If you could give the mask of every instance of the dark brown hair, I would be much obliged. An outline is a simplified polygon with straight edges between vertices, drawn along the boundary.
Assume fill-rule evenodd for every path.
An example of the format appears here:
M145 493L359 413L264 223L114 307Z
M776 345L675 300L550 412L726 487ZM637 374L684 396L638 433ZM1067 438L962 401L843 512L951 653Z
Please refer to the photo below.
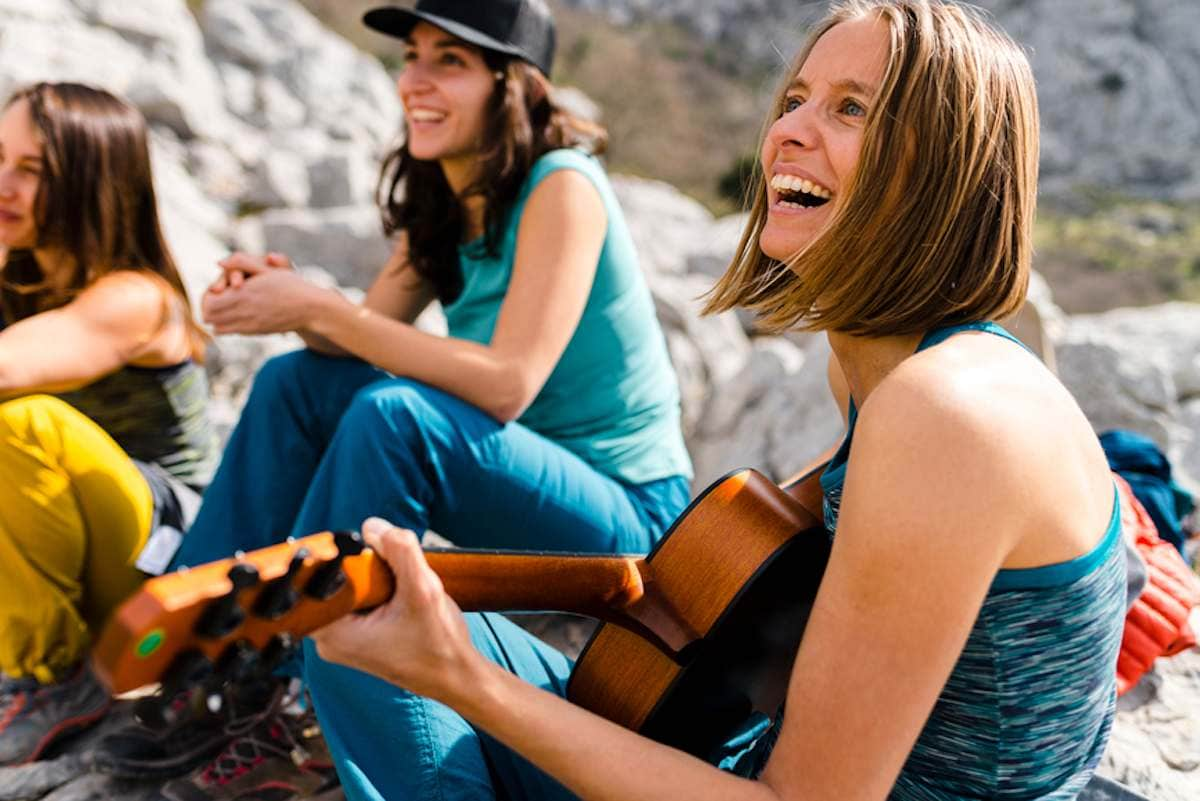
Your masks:
M193 351L200 357L206 337L191 315L186 290L161 231L151 170L146 121L135 107L103 90L75 83L40 83L14 92L3 108L25 99L43 147L43 168L35 204L37 247L59 247L73 258L74 273L65 284L49 282L29 249L10 251L3 266L0 300L7 323L67 304L80 292L107 273L124 269L143 270L159 276L179 295L193 336Z
M480 50L489 69L502 74L488 105L479 174L463 195L485 198L483 247L490 256L496 254L503 225L534 162L548 151L568 147L581 147L599 156L608 144L604 128L571 115L555 102L551 82L537 69L521 60L511 59L488 50ZM450 303L461 293L462 281L457 249L464 236L465 219L460 198L453 193L438 162L413 159L404 142L385 158L377 191L385 231L389 236L400 230L407 232L409 261L419 276L430 283L443 303Z
M795 326L869 336L914 334L945 325L1008 316L1023 304L1029 279L1038 169L1038 111L1032 72L1019 46L968 8L935 0L848 0L837 5L811 32L778 93L766 124L768 128L783 112L786 90L821 36L839 23L875 14L890 28L890 52L883 83L869 111L859 163L825 230L785 264L769 258L758 247L767 216L766 179L759 164L751 197L751 216L732 265L708 296L707 313L743 306L758 312L765 329L779 331Z

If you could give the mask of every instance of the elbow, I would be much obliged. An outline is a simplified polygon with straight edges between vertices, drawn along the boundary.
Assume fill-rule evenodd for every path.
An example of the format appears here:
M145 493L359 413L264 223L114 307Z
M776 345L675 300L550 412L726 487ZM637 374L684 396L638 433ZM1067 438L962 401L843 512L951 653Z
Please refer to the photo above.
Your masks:
M540 382L534 382L516 365L503 367L498 377L486 390L488 394L483 409L501 424L517 421L533 402L541 388Z
M12 369L7 365L0 361L0 399L16 394L21 387Z

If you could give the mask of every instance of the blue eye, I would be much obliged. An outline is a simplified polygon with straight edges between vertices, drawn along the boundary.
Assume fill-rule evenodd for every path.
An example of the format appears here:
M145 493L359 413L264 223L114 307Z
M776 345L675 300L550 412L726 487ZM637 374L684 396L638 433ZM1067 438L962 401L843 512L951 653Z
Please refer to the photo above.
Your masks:
M804 101L800 98L796 96L790 96L785 98L782 109L782 114L788 114L798 109L802 105Z
M848 98L842 105L842 111L849 116L860 117L865 117L867 113L866 109L858 102Z

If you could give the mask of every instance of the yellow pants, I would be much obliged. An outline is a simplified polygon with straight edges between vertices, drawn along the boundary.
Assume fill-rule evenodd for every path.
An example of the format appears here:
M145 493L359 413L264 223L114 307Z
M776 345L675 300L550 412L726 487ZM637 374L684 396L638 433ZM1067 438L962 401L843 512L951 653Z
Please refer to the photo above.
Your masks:
M12 677L32 676L45 683L57 680L84 656L91 636L120 602L138 587L145 576L133 566L149 534L153 511L152 492L138 469L121 448L94 422L57 398L28 396L0 403L0 671Z

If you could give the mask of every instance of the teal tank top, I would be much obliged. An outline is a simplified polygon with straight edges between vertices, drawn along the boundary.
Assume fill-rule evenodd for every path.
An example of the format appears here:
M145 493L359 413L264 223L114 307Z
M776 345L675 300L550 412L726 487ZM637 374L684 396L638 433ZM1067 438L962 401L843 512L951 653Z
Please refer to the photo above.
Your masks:
M630 484L638 484L673 476L691 477L691 465L681 434L678 386L627 224L603 169L595 159L576 149L559 149L543 155L532 168L505 223L496 256L488 256L481 239L459 247L464 290L445 310L450 336L485 344L489 343L512 275L518 230L524 206L535 187L555 170L569 169L584 175L599 192L607 214L607 230L594 281L579 324L548 380L518 422L576 454L599 471Z
M1010 799L1024 801L1072 801L1087 784L1105 749L1115 709L1117 657L1125 612L1125 566L1116 489L1112 512L1104 537L1089 553L1063 563L1028 569L1001 569L994 578L966 643L889 796L889 801L979 801L983 799ZM722 767L742 775L758 775L778 738L782 713L768 726L766 720L748 721L742 736L718 756ZM835 536L847 463L857 415L851 400L847 435L821 476L826 529ZM933 347L955 334L970 330L990 332L1021 344L997 324L985 322L938 329L926 335L917 350Z

